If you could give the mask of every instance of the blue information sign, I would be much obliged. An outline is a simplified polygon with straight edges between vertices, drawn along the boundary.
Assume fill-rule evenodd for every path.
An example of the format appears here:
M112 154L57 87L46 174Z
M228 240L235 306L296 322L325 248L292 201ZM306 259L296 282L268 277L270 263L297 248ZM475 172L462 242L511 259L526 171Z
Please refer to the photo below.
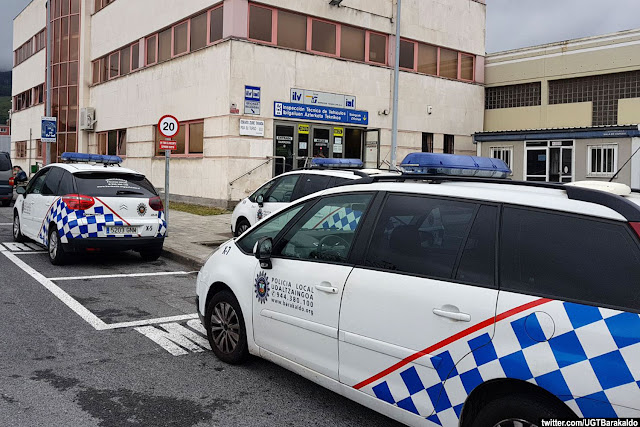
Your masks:
M320 121L359 125L368 125L368 119L369 115L367 111L362 111L331 107L325 107L308 105L280 102L274 102L274 116L277 118L283 118L298 119L306 121Z
M41 141L48 143L55 143L57 140L57 117L42 117L41 126Z
M261 95L261 88L253 86L245 86L244 114L260 115Z

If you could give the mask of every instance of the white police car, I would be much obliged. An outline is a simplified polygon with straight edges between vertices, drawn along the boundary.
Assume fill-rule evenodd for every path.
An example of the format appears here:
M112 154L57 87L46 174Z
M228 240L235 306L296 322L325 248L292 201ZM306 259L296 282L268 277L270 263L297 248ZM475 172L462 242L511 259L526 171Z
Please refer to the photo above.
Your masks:
M110 249L117 250L138 250L144 260L155 260L161 255L166 229L163 204L152 184L140 173L117 166L122 160L116 156L105 156L76 153L64 153L61 157L64 163L48 165L35 174L26 187L18 187L19 195L14 206L13 233L14 240L21 241L27 238L47 247L50 260L53 264L62 264L71 253Z
M363 169L363 162L358 159L331 159L317 158L312 160L311 169L304 169L285 173L267 182L251 195L241 201L235 208L232 215L231 228L234 236L238 237L259 221L295 201L310 194L340 185L363 177L390 172L371 169Z
M479 176L505 177L511 172L501 161L467 156L415 154L404 160L404 176L363 178L363 183L338 187L299 200L234 240L220 246L200 271L197 282L198 311L216 356L227 363L240 363L249 353L268 359L332 390L399 421L415 426L541 426L540 418L610 417L640 417L640 194L620 185L604 184L623 196L589 188L601 184L583 183L572 185L510 181Z

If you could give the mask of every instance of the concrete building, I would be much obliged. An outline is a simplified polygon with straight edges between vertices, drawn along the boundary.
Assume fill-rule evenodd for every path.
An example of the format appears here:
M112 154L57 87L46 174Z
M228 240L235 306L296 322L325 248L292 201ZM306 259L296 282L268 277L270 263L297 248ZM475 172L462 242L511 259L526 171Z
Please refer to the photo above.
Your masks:
M579 180L609 180L640 147L640 55L640 29L538 46L487 55L486 62L485 131L474 136L479 155L498 157L508 161L514 173L514 178L535 181L569 182ZM640 189L640 152L622 170L615 180Z
M0 125L0 152L10 152L11 148L10 127L4 125Z
M173 114L181 123L177 149L171 160L171 194L177 198L221 205L241 198L276 173L304 166L313 157L358 157L374 168L390 160L395 22L393 0L344 0L340 6L331 6L329 0L272 0L256 2L245 0L193 0L178 2L170 0L51 0L53 11L53 111L60 121L57 152L74 151L123 155L126 165L147 174L159 188L164 184L164 166L157 123L163 114ZM398 160L411 151L475 153L472 135L482 130L484 89L485 0L404 0L402 22ZM14 71L13 154L17 164L42 157L42 145L36 142L28 147L29 129L39 129L46 61L39 35L45 27L45 0L35 0L14 20L14 47L17 56Z

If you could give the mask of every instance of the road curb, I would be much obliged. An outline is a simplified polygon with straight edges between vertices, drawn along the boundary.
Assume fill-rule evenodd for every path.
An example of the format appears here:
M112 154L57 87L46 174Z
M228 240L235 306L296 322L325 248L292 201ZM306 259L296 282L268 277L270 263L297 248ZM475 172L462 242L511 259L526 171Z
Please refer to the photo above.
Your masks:
M178 250L164 246L162 251L162 255L166 258L180 263L185 264L195 270L199 270L204 265L204 261L199 260L192 257Z

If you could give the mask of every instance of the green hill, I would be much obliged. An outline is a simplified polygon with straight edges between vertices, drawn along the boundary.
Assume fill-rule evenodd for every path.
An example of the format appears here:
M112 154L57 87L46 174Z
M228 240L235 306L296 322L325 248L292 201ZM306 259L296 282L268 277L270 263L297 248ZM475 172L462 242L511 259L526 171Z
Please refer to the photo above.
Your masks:
M11 86L12 82L12 71L0 71L0 97L11 96L11 90L12 90Z
M8 116L8 112L11 108L11 97L9 96L0 96L0 125L5 125L9 117Z

